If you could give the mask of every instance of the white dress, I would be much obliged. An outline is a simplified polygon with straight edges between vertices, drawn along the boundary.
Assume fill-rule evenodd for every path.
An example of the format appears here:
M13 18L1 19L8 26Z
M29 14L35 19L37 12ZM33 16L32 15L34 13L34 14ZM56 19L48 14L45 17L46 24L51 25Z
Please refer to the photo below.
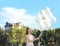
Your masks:
M33 41L31 42L30 43L27 39L26 46L34 46ZM29 34L28 37L29 40L33 40L33 35Z

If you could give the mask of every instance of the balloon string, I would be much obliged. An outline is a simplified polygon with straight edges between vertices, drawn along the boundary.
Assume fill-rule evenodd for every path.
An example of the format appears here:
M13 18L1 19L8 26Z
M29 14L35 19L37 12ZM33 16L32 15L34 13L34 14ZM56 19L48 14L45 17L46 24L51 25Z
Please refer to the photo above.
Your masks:
M43 32L41 32L41 35L40 33L39 38L42 36Z

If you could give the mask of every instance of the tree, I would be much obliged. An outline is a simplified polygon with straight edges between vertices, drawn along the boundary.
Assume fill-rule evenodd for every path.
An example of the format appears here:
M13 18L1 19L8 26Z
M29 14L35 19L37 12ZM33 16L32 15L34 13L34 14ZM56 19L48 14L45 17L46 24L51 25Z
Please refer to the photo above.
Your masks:
M57 46L59 45L60 46L60 28L56 28L55 31L56 38L56 42L55 42Z
M3 36L2 38L3 34L3 31L1 27L0 28L0 44L3 44Z
M15 27L11 29L13 30L7 31L6 35L7 33L8 38L9 39L7 39L9 43L12 43L12 46L13 46L15 42L16 45L17 40L16 35L17 37L16 33L17 34L18 27L15 23L13 26Z
M42 44L47 44L48 40L47 41L48 35L48 34L47 30L44 30L42 35L41 38Z
M55 31L56 36L57 38L60 37L60 28L56 28Z
M22 44L25 43L25 39L26 31L26 26L23 26L21 30L21 37L20 41L21 39L20 43L21 42L20 46L24 45Z

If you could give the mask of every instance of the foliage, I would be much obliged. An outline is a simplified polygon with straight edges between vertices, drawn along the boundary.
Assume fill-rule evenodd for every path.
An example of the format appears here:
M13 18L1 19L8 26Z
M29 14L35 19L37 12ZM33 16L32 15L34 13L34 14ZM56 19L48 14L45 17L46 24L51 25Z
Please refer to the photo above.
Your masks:
M3 35L3 31L1 27L0 28L0 36Z
M56 37L60 37L60 28L56 28L55 31Z
M44 31L41 38L42 44L45 44L43 43L47 44L47 43L48 39L47 41L48 37L48 36L47 32L48 34L47 30L44 30Z
M24 40L25 36L26 32L25 33L26 27L27 26L24 26L20 29L18 29L18 25L15 24L13 29L12 30L7 32L8 38L9 43L15 43L19 42L20 44L20 46L22 46L23 42L24 44L25 38Z
M17 42L16 33L18 27L15 25L14 24L14 28L10 31L7 32L8 37L8 41L11 43L13 43Z
M0 44L4 43L2 42L3 40L3 36L2 38L3 34L3 31L1 27L0 28Z

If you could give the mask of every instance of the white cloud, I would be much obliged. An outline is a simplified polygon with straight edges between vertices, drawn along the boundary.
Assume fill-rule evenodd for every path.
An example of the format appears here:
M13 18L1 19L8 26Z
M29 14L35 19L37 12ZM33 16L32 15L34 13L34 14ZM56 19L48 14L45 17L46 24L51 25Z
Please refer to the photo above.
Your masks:
M31 15L26 13L27 11L26 9L17 9L12 7L4 7L4 8L2 8L2 10L0 11L0 15L2 15L3 17L5 17L3 20L5 23L6 21L10 23L17 23L17 22L22 22L24 25L31 27L31 28L39 28L40 29L42 27L42 29L46 29L47 26L49 26L50 27L51 26L51 22L55 22L56 21L56 18L52 14L49 8L46 8L46 9L42 10L42 12L41 12L43 15L41 15L39 12L38 16L37 15L34 16L34 15ZM46 17L45 19L46 19L46 22L45 23L43 23L43 20L41 19L43 16L44 15ZM36 20L36 16L37 16L37 18L39 22L39 25L37 26L36 22L35 21ZM49 16L44 12L45 11L47 10L47 12L49 13ZM39 26L39 25L41 25ZM42 26L40 27L40 26ZM42 17L41 16L42 16ZM2 24L1 24L2 25Z
M11 23L21 22L25 25L31 27L35 24L35 16L28 14L25 13L27 12L26 9L18 9L11 7L6 7L2 8L2 10L0 11L0 15L1 15L6 18L2 19L6 22L7 21ZM33 24L33 25L32 26L32 24ZM33 28L34 28L34 27L33 26Z

